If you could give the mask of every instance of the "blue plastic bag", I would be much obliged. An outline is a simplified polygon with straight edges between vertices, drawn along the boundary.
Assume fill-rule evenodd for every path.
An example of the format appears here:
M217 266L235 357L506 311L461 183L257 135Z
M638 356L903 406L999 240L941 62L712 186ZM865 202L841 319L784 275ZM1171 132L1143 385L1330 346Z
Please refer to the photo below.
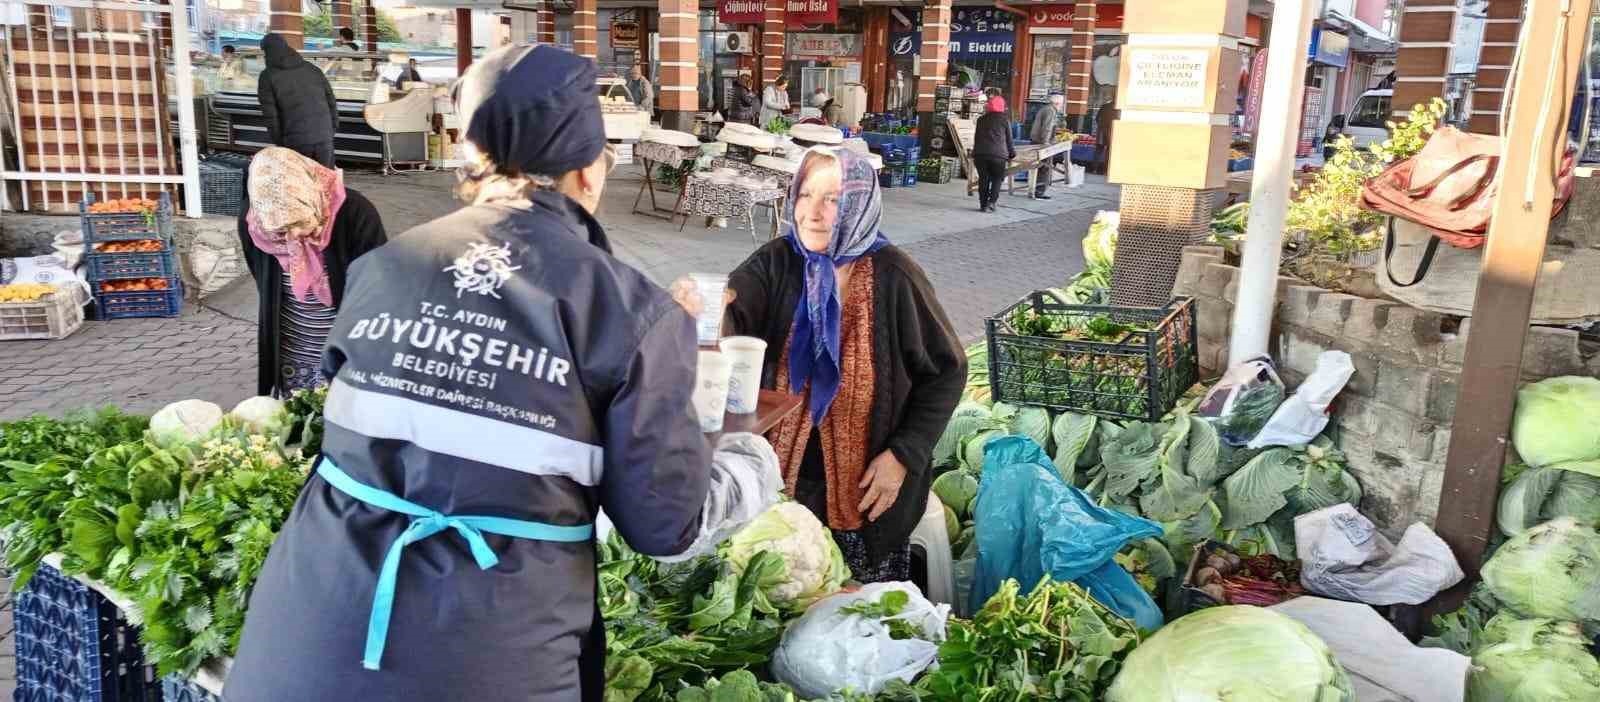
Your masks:
M977 574L969 599L974 613L994 594L1005 579L1016 579L1027 594L1047 573L1056 581L1072 581L1084 587L1096 600L1147 631L1160 628L1165 621L1160 609L1129 573L1112 559L1129 542L1162 535L1162 527L1154 522L1096 505L1081 491L1064 481L1043 449L1027 437L1009 436L988 441L984 450L984 465L976 507Z

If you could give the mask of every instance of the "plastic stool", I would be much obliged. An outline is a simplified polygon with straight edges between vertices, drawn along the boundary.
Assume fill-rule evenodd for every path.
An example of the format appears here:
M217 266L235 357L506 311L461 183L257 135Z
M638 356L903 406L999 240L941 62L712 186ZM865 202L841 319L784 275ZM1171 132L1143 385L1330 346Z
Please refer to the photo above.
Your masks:
M943 503L930 491L925 513L914 529L910 537L911 545L923 549L927 571L927 590L924 594L933 603L954 604L954 583L951 548L947 531Z

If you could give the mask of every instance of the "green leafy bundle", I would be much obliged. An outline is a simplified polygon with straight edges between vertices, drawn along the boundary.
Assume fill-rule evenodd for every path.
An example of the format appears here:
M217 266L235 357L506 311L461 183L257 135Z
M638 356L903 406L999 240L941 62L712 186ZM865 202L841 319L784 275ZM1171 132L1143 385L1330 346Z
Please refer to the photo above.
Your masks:
M914 685L925 700L960 701L978 699L1099 700L1118 672L1122 661L1141 641L1134 624L1116 615L1075 584L1054 582L1047 577L1026 597L1020 597L1018 582L1008 579L970 622L952 620L946 641L940 646L939 665Z

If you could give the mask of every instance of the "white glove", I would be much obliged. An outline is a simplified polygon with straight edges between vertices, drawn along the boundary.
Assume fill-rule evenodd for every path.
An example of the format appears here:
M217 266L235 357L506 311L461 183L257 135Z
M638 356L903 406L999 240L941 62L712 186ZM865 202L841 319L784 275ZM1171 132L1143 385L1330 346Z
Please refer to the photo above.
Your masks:
M655 558L666 563L681 562L712 553L718 546L777 502L784 486L777 456L767 440L754 433L723 434L713 455L707 500L703 508L700 532L689 548L681 554Z

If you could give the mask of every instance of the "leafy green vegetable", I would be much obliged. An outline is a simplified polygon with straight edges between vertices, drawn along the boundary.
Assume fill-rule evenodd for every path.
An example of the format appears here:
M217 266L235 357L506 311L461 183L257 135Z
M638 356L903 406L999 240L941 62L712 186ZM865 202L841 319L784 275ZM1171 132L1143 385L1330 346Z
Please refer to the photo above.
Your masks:
M1095 416L1072 413L1063 413L1056 418L1052 426L1052 437L1056 447L1053 462L1065 482L1072 483L1076 482L1076 472L1080 465L1080 458L1089 454L1094 442L1098 420Z
M755 675L747 670L739 670L728 673L719 679L709 679L699 686L689 686L678 691L674 700L678 702L796 702L796 696L790 688L782 684L758 681Z
M1600 378L1568 376L1547 379L1524 386L1518 393L1512 432L1516 451L1530 466L1538 467L1568 461L1586 461L1600 459L1600 433L1594 430L1595 417L1600 414Z
M1262 453L1224 481L1223 486L1227 498L1223 529L1241 529L1264 521L1289 503L1284 494L1299 484L1300 476L1291 464L1294 454L1290 449L1278 448Z
M1347 702L1354 699L1349 678L1326 645L1304 625L1272 610L1251 606L1221 606L1202 609L1167 624L1130 654L1104 699L1108 702L1158 702L1184 700L1273 700L1279 702Z
M1493 617L1486 626L1480 647L1474 651L1467 682L1467 699L1477 702L1576 702L1600 699L1600 663L1587 649L1588 644L1578 624L1544 619L1521 619L1502 613Z
M952 620L946 641L940 646L939 665L916 684L924 699L950 702L972 700L1098 700L1117 672L1124 657L1139 644L1139 635L1132 623L1112 613L1076 584L1053 582L1046 576L1027 598L1019 596L1019 584L1007 579L970 622Z
M889 630L891 638L897 640L904 640L921 638L925 635L916 624L899 617L911 600L908 592L897 590L888 590L876 602L862 601L840 608L839 612L874 619L881 620Z
M809 509L795 502L782 502L770 508L729 540L727 554L735 573L744 574L758 554L768 551L781 558L782 568L763 579L762 590L773 605L794 611L801 611L820 598L837 591L849 575L837 545L829 532Z
M932 452L932 464L936 467L953 463L963 440L976 433L996 426L993 414L989 408L974 402L963 402L957 406Z
M981 475L983 467L984 446L992 439L1003 437L1006 433L1000 430L985 430L969 437L962 442L961 451L962 460L961 464L966 471L976 475Z
M1483 629L1499 605L1485 585L1479 583L1472 591L1467 600L1455 611L1434 616L1431 621L1433 634L1425 637L1418 643L1422 646L1448 649L1467 656L1482 644Z
M1567 515L1592 528L1600 528L1600 460L1557 463L1524 471L1503 491L1498 507L1497 522L1502 534L1512 536L1537 524Z
M1482 578L1497 599L1521 615L1577 622L1589 627L1600 623L1600 532L1593 527L1581 525L1573 517L1562 517L1518 533L1502 545L1482 568Z
M1235 444L1246 444L1263 428L1284 399L1284 387L1276 382L1263 382L1250 385L1242 390L1220 422L1218 429L1222 437Z
M955 470L941 475L933 481L932 490L944 506L953 511L958 521L969 516L968 506L978 494L979 484L977 479L965 471Z
M1025 436L1031 439L1042 448L1048 451L1051 446L1052 425L1048 411L1039 407L1023 407L1012 416L1009 428L1011 434Z

